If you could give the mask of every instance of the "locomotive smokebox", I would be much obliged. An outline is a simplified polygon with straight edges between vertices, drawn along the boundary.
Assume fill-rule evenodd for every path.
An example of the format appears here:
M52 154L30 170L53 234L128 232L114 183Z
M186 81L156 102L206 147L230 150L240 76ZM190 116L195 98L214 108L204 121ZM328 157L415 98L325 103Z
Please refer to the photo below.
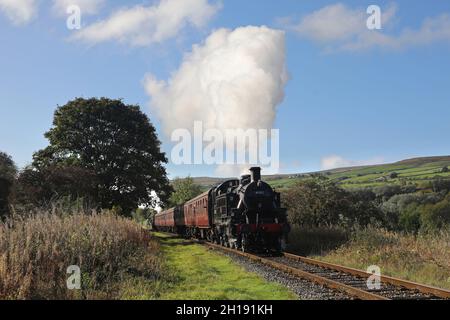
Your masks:
M253 182L257 182L261 180L261 168L259 167L252 167L251 169L250 167L251 177L251 181Z

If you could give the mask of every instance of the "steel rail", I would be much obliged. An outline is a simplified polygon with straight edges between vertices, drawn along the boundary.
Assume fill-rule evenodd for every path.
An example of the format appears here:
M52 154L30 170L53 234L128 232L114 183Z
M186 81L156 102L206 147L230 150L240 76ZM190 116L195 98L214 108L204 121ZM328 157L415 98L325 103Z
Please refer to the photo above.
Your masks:
M434 287L392 277L388 276L381 275L380 279L382 282L390 284L394 286L401 287L411 290L416 290L422 293L433 295L433 296L445 299L450 299L450 290ZM361 277L366 278L372 274L362 270L357 269L329 263L309 258L288 253L283 253L284 257L320 267L331 270L335 270L350 274Z
M211 248L239 255L263 264L293 275L348 294L359 299L370 300L391 300L389 298L347 285L334 280L330 279L293 267L259 256L205 241L192 239ZM446 299L450 299L450 290L440 288L421 284L409 281L388 276L381 275L380 280L385 283L396 287L400 287L411 290L415 290L421 293L431 295L438 298ZM363 278L373 275L365 271L340 265L330 263L288 253L281 254L286 258L334 271L337 271ZM175 234L170 235L177 236Z
M359 299L366 300L389 300L391 299L360 289L311 273L280 263L255 255L236 250L212 243L200 241L200 243L204 244L209 247L220 250L240 255L249 259L288 273L300 278L305 279L332 289L340 291Z

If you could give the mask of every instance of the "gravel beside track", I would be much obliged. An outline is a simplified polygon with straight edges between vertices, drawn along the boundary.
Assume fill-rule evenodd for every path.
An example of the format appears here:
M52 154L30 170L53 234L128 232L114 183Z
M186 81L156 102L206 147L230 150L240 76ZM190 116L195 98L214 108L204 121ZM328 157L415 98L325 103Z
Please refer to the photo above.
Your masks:
M284 257L271 257L266 259L268 259L314 274L354 287L394 300L402 300L409 299L417 300L440 299L429 294L422 293L416 290L412 290L381 282L380 289L373 289L369 290L367 286L367 278L365 278L350 274L335 270L333 270L298 261Z
M231 259L236 263L244 267L247 271L256 273L258 274L268 281L275 282L285 286L294 292L298 296L299 300L352 300L353 297L339 291L333 290L323 286L319 285L307 280L301 279L271 267L250 260L242 256L228 252L214 251L232 258Z

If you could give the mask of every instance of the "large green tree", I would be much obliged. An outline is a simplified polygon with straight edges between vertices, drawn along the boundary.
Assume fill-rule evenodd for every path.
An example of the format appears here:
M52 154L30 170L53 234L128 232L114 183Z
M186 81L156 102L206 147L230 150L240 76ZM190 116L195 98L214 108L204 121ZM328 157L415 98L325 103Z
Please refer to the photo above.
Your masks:
M16 167L11 157L4 152L0 152L0 217L9 214L9 198L11 191L15 178L17 171Z
M194 198L202 193L201 186L197 185L191 177L188 177L184 179L177 178L173 180L172 184L174 191L171 196L169 202L170 206L175 206L180 205L193 198Z
M50 166L77 166L95 173L98 185L96 198L102 208L110 208L120 206L125 214L129 214L139 205L154 206L156 200L151 196L151 192L155 191L162 202L167 201L172 190L169 183L164 165L168 160L160 149L160 144L154 127L144 113L140 111L139 106L125 104L120 100L115 100L104 98L96 98L88 99L78 98L62 106L58 107L54 115L53 127L45 135L51 144L34 155L33 167L39 171Z

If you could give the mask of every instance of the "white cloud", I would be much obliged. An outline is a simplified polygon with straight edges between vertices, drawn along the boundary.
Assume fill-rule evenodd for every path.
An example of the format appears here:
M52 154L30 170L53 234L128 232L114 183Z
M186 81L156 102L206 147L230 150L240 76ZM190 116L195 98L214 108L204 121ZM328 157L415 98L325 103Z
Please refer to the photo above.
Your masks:
M380 164L384 163L384 159L381 157L377 157L372 159L364 160L349 160L337 155L332 155L322 158L321 163L321 170L329 170L337 168L342 168L358 166L364 166L371 165Z
M203 44L193 46L192 52L186 54L180 68L174 73L168 81L159 81L152 74L147 74L144 84L147 92L151 97L151 105L161 118L166 134L170 136L173 130L180 128L192 129L194 121L203 121L203 128L213 128L221 130L232 129L267 129L271 128L275 119L277 108L284 98L284 87L288 80L288 76L285 63L285 37L284 32L264 27L247 26L233 30L221 29L212 33Z
M414 46L426 45L442 41L450 42L450 14L445 14L432 18L426 18L418 29L409 29L405 28L395 35L390 32L393 22L396 18L396 6L392 5L382 10L382 30L369 30L366 25L366 21L369 16L366 12L366 8L351 8L343 4L339 3L333 5L327 6L303 17L297 24L288 23L284 23L288 29L292 30L302 37L315 41L324 46L327 51L357 51L366 50L374 48L395 49L402 49Z
M211 4L206 0L161 0L157 5L151 6L144 6L140 5L129 8L123 8L113 13L108 19L97 22L87 27L82 29L73 36L72 39L79 40L92 44L114 40L136 46L145 46L154 43L160 42L176 36L184 27L189 25L199 28L205 25L217 12L221 7L220 3Z
M365 12L361 10L354 10L349 8L342 4L337 4L333 5L327 6L304 17L299 24L292 28L302 36L318 41L323 42L342 40L347 40L362 32L365 27Z
M60 16L63 16L67 14L67 8L72 5L76 5L80 7L82 14L92 15L97 13L107 0L53 0L53 5L52 9L54 13Z
M0 0L0 11L4 13L15 25L23 25L31 21L35 15L37 11L37 0Z
M144 86L151 99L151 107L161 119L165 135L170 136L175 129L186 129L193 132L194 121L201 121L204 129L218 129L225 137L227 129L272 129L278 106L284 98L284 88L288 80L285 52L285 32L264 27L247 26L233 30L221 29L214 32L201 45L194 45L192 51L184 56L182 64L167 81L160 81L149 73L144 80ZM221 165L216 168L216 175L229 177L239 175L243 169L248 169L249 165ZM226 152L235 152L234 147Z

